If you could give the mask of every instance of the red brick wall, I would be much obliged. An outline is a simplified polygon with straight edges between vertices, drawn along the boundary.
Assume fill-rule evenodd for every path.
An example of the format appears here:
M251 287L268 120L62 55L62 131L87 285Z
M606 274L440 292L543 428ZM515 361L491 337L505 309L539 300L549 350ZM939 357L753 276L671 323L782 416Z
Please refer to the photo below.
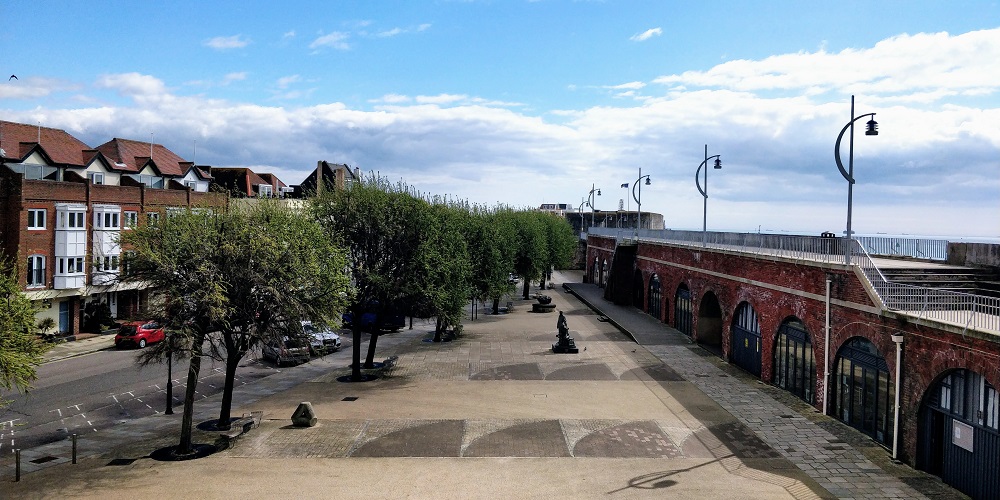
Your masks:
M852 337L862 337L873 343L885 359L894 383L896 364L896 346L891 338L894 333L904 335L901 401L901 457L913 464L917 446L920 405L934 383L948 371L962 368L981 374L993 387L1000 387L1000 338L980 332L961 332L959 328L904 317L881 309L868 293L864 283L852 268L837 264L806 263L671 245L640 243L636 268L641 272L644 297L652 274L659 276L663 298L662 308L669 324L676 325L672 309L677 288L683 283L691 290L693 310L693 333L697 341L698 313L702 300L710 291L716 296L722 311L722 354L729 360L732 321L739 305L745 300L756 310L762 335L762 380L772 382L775 339L782 322L791 317L799 318L810 335L815 356L817 409L823 406L826 278L831 275L830 348L830 370L833 374L836 352ZM595 257L612 261L615 239L589 236L586 266L589 273ZM642 309L647 310L645 299Z

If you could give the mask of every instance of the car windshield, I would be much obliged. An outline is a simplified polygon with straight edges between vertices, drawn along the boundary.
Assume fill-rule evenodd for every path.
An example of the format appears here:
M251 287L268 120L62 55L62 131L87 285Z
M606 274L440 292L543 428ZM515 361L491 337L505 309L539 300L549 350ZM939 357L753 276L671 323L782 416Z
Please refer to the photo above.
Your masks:
M311 335L315 331L312 325L308 324L302 326L303 330L303 332L307 335Z

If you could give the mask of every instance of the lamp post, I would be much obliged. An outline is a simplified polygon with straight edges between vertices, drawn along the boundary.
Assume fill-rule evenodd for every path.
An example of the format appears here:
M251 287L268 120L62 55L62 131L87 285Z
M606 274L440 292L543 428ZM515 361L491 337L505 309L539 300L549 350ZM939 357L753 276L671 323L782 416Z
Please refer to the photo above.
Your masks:
M709 160L715 158L714 169L722 169L720 155L708 156L707 143L705 146L705 158L696 171L695 179L697 188L703 197L703 247L707 247L707 201L708 197L707 190L707 180L708 170L707 165ZM704 190L699 181L699 174L701 171L702 167L705 167L704 180Z
M852 207L853 185L856 181L853 177L854 126L854 122L862 118L870 116L873 117L867 123L865 135L874 136L878 135L877 127L877 123L874 119L875 113L869 113L854 117L854 95L851 96L851 121L843 128L838 137L835 146L835 157L836 163L842 175L848 182L848 199L847 222L845 234L847 240L845 247L845 263L850 266L851 246L851 242L853 239L852 224ZM850 129L849 154L848 170L845 171L843 164L840 157L840 147L843 136Z
M640 166L639 171L639 176L632 185L632 196L637 203L637 222L636 229L633 236L637 239L639 230L641 229L641 186L640 182L644 177L646 180L645 185L651 185L650 175L642 175ZM636 197L636 186L639 187L638 197Z
M627 203L628 205L625 218L629 218L630 212L630 208L631 198L627 198ZM621 188L628 190L630 183L626 182L621 185ZM621 207L621 204L619 201L619 211ZM620 227L620 222L619 225Z
M596 188L594 184L592 184L592 188L589 192L587 201L587 205L592 209L592 220L591 227L596 226L595 218L595 214L596 210L595 205L595 195L600 197L601 193L600 188Z

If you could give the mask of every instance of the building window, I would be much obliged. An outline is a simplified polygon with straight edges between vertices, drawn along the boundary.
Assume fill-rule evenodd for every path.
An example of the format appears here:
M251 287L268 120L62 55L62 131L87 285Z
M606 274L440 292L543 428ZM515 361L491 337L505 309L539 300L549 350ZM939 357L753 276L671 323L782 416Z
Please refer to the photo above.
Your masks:
M137 212L133 211L125 211L124 214L124 228L129 229L136 227L137 223Z
M115 212L104 212L104 222L103 227L106 229L119 229L119 213Z
M131 269L131 263L135 258L137 252L129 250L130 251L125 251L121 259L121 264L122 274L126 276L130 275Z
M46 209L28 209L28 222L27 229L42 230L46 228Z
M59 212L59 227L64 228L78 228L80 229L85 228L84 217L84 212Z
M84 272L84 257L60 257L58 260L58 265L57 274L61 275L70 274L79 274Z
M160 214L157 212L150 212L146 214L147 216L147 222L150 223L154 223L160 220L159 219Z
M32 255L28 257L27 266L27 287L41 287L45 286L45 256L41 255Z
M185 181L184 182L185 187L191 188L192 190L196 190L197 186L197 181L189 180Z
M273 191L272 186L268 185L258 185L258 197L272 197Z
M92 184L97 185L104 185L104 174L97 172L93 172L89 174Z

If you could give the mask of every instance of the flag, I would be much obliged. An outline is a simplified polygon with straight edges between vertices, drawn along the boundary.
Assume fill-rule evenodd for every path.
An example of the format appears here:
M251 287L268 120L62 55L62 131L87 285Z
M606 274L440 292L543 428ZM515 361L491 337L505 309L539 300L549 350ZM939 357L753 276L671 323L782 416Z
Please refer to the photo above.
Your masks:
M620 186L623 188L627 188L629 185L628 183L624 183Z

